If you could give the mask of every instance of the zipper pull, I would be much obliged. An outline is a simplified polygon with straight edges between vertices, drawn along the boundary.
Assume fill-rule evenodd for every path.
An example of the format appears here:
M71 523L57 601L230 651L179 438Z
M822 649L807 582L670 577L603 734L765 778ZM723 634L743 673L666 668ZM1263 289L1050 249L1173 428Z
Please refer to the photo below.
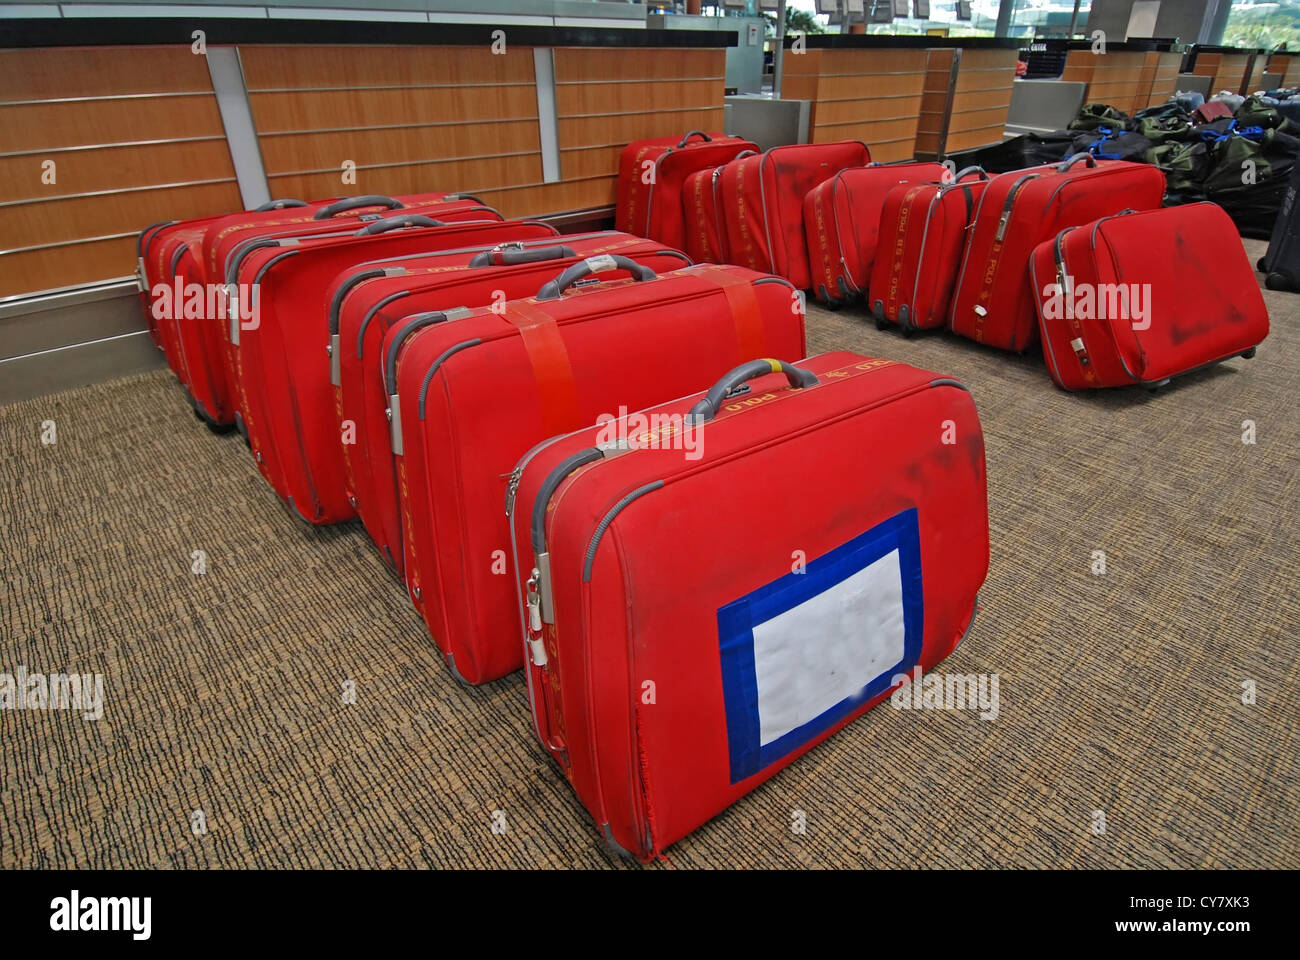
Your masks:
M1000 242L1004 239L1008 224L1011 211L1008 207L1003 213L999 220L995 236L995 240Z
M522 474L522 466L517 466L510 474L508 480L505 502L506 517L512 517L516 497Z
M528 643L531 661L535 666L542 667L546 665L547 658L541 634L543 629L540 608L540 596L538 589L539 570L534 568L529 579L526 583L526 603L528 619Z

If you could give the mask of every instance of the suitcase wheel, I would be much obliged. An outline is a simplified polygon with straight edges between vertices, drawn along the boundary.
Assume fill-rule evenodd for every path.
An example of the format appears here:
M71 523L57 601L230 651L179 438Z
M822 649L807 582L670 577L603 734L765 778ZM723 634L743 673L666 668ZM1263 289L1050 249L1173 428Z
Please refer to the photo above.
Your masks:
M234 423L223 424L210 421L205 418L201 418L207 427L213 434L222 435L230 433L235 427Z
M1241 353L1241 357L1245 359L1251 359L1255 357L1256 353L1256 347L1252 347Z
M1147 385L1147 388L1150 393L1157 393L1162 387L1167 386L1170 382L1170 378L1166 378L1159 381Z
M1266 257L1262 257L1257 261L1256 268L1258 272L1267 272L1266 261Z
M877 330L884 331L890 326L890 322L881 316L876 316L875 323Z
M1280 291L1283 290L1289 290L1293 288L1287 276L1279 272L1271 272L1266 275L1265 280L1265 287L1270 290Z

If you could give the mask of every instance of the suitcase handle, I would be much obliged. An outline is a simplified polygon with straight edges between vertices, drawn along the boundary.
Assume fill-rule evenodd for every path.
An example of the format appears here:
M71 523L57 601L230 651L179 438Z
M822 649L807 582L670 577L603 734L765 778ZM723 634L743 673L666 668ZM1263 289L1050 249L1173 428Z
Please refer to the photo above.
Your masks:
M956 172L953 176L953 183L956 184L961 182L963 178L972 174L978 173L983 181L988 181L990 178L987 172L980 165L971 165Z
M255 208L252 212L265 212L289 208L296 208L308 206L305 202L296 199L270 200L269 201Z
M616 255L601 255L587 258L567 268L558 276L541 287L535 299L542 301L559 299L570 286L591 274L613 270L624 270L630 273L635 281L642 282L656 279L657 275L651 268L644 266L629 258Z
M391 230L414 226L427 227L446 226L445 222L421 215L415 214L404 214L373 221L354 233L353 237L364 237L384 233Z
M1096 158L1089 153L1085 152L1080 152L1068 158L1057 166L1057 172L1061 173L1066 172L1075 164L1082 161L1086 163L1088 167L1097 167Z
M775 359L758 359L737 366L726 374L707 392L706 396L692 406L687 416L696 423L707 422L715 417L719 407L730 393L745 382L772 373L784 373L792 388L805 388L817 385L819 381L812 372Z
M742 159L748 156L754 155L758 155L758 151L754 150L750 150L746 149L735 155L734 159Z
M700 130L691 130L682 137L678 144L678 149L686 147L690 139L694 136L699 136L705 142L711 142L712 138L706 133Z
M343 199L322 208L313 216L314 220L328 219L337 215L351 210L368 207L381 206L390 209L404 208L404 204L397 200L386 196L378 195L364 195L356 197Z
M469 261L468 266L474 268L495 265L512 265L570 258L578 256L571 247L560 245L531 249L506 244L477 254Z

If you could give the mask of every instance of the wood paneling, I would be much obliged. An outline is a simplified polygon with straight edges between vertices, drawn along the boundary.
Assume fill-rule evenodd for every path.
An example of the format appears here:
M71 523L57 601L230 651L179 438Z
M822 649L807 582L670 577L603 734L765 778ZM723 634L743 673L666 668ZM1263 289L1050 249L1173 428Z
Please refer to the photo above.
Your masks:
M961 50L955 84L951 73L956 51L937 47L928 51L926 79L915 143L915 155L919 158L930 158L1000 140L1009 109L1017 55L1015 50Z
M187 91L211 93L211 84L205 57L192 53L188 46L160 46L116 47L95 47L22 49L0 49L0 100L7 102Z
M538 128L535 120L495 124L465 124L435 128L422 127L381 129L362 133L352 132L310 133L264 137L260 138L262 156L268 175L290 172L338 170L346 159L361 167L399 163L418 163L434 160L484 158L512 154L539 154Z
M71 194L141 187L157 184L161 176L175 177L176 182L228 180L232 175L227 143L222 139L185 142L165 142L136 146L122 146L64 151L55 153L0 157L0 203L32 199L43 199ZM53 185L41 183L44 160L54 160L56 181Z
M214 136L224 139L224 131L214 95L156 96L124 99L82 100L0 106L0 129L4 129L3 152L11 152L57 149L62 147L159 140L177 140Z
M432 125L501 119L537 119L536 90L531 80L525 84L472 87L457 91L437 87L249 93L249 99L258 133L367 127Z
M810 99L810 141L820 143L849 139L861 140L869 145L873 160L906 159L912 155L925 83L927 50L820 49L784 58L783 94L792 99Z
M135 265L135 237L125 237L106 240L83 242L71 247L19 252L0 256L0 298L75 285L93 283L122 275L122 264Z
M4 224L5 250L107 236L127 232L136 233L145 226L158 221L190 219L243 208L236 183L231 180L225 182L179 186L159 186L123 192L18 203L0 207L0 219ZM133 257L111 276L127 276L134 271L136 261Z
M210 215L242 206L205 58L191 52L188 44L171 47L106 47L0 50L0 129L4 129L0 160L0 269L3 296L131 275L135 264L133 235L151 222ZM43 162L54 161L55 184L42 183Z
M543 205L539 213L565 209L565 203L581 208L614 203L619 154L625 144L642 139L679 135L691 129L721 131L723 124L723 99L725 88L725 52L721 50L559 48L554 53L559 144L561 152L562 191L551 185L510 196L509 203L535 202Z
M1151 52L1146 55L1142 82L1145 93L1145 102L1141 104L1142 107L1162 104L1169 100L1176 92L1178 74L1183 54L1171 52Z
M1268 71L1282 74L1282 80L1279 86L1286 87L1300 86L1300 55L1281 52L1270 55L1268 62Z
M264 45L239 47L247 90L322 88L345 89L368 86L410 86L433 83L453 87L469 84L504 83L532 84L534 77L531 47L508 47L505 55L492 54L487 43L481 47L422 46L286 46Z
M468 192L480 197L492 190L511 185L541 182L543 178L540 157L535 155L498 158L445 159L356 170L356 184L343 184L338 173L279 174L269 177L272 195L295 197L349 196L363 194L408 194L441 190L445 192Z

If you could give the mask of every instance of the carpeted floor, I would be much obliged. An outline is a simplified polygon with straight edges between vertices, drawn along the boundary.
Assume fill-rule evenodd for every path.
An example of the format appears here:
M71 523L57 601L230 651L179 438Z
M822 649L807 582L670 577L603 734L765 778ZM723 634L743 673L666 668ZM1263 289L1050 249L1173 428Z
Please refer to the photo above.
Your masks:
M898 359L961 378L972 388L986 432L993 561L974 630L942 670L1000 675L1001 713L990 723L969 712L876 710L670 850L661 867L1264 867L1300 867L1300 588L1297 452L1300 447L1300 296L1267 293L1274 330L1257 355L1185 377L1155 396L1139 389L1070 396L1051 385L1039 358L1016 358L939 334L910 340L876 330L859 311L809 311L810 353L839 348ZM0 867L628 866L604 853L585 812L532 738L520 675L471 691L456 685L358 525L310 530L279 504L235 436L214 437L194 419L170 373L161 371L0 409L1 671L104 673L107 686L103 720L66 712L0 711ZM1093 550L1106 551L1106 575L1092 574ZM56 421L57 443L41 444L44 420ZM1243 420L1256 422L1257 444L1242 444ZM207 574L191 573L194 551L206 553ZM1257 701L1243 705L1243 681L1254 681ZM345 680L355 681L356 703L341 702ZM805 813L805 832L792 832L792 810Z

